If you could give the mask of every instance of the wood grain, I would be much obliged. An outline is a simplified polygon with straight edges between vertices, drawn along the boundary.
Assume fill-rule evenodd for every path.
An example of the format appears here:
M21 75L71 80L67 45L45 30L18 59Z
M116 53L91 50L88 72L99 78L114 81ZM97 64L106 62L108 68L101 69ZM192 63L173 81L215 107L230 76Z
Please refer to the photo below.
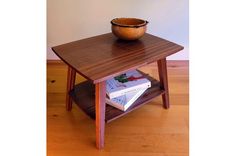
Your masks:
M109 105L106 105L105 114L105 121L108 123L118 118L123 116L128 113L134 110L147 103L154 98L164 93L164 90L160 89L160 84L158 81L147 75L145 76L151 81L151 85L152 87L148 89L145 93L134 102L130 108L125 111L125 112L113 107ZM90 117L95 120L95 94L94 96L95 89L94 85L91 82L87 81L74 86L76 87L70 92L70 94L75 102L81 109L83 111Z
M76 71L72 68L69 66L68 67L67 82L67 86L66 101L66 109L69 111L71 111L72 107L72 99L69 95L69 93L74 87L75 83Z
M183 49L183 47L179 45L161 38L151 35L146 33L141 39L134 41L125 42L114 37L112 33L110 33L101 35L85 39L72 42L54 47L52 49L57 55L59 57L70 66L74 68L75 70L86 78L94 82L95 83L100 82L130 70L135 69L142 66L156 61L159 59L164 58L179 51Z
M159 72L160 85L161 89L163 89L165 91L164 94L162 94L163 107L166 109L168 109L170 107L169 100L169 95L168 80L167 67L166 62L166 58L162 59L161 59L157 61L158 63L158 72L159 70L158 74Z
M59 60L48 60L47 63L47 92L56 93L66 93L67 83L67 79L68 67L63 61ZM82 82L86 80L85 78L78 74L76 74L75 84L77 84Z
M104 147L104 143L105 125L105 110L106 102L105 104L106 90L106 85L105 81L103 82L97 83L95 86L95 99L96 123L96 146L98 149L102 149Z
M189 150L189 99L188 87L189 79L188 61L167 61L170 99L172 107L168 110L162 109L162 103L161 98L156 98L148 104L136 110L117 120L106 125L106 130L105 139L106 141L104 149L100 151L94 148L96 135L95 134L95 123L77 107L73 107L70 113L65 110L66 77L67 73L67 66L60 61L57 61L54 65L50 61L47 66L48 76L47 113L47 155L50 156L75 156L82 155L91 156L95 155L104 156L134 156L188 156ZM154 78L158 79L157 63L153 63L139 69L149 74ZM53 84L51 81L52 79L56 81ZM60 86L63 82L64 87ZM80 80L82 81L82 76Z

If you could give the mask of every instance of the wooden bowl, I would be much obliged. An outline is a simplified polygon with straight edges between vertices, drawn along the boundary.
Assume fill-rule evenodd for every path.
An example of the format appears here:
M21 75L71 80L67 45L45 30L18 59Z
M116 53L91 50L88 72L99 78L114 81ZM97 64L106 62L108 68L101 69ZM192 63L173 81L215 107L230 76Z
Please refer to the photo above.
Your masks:
M141 19L133 18L116 18L111 21L112 27L111 25L112 32L115 36L123 40L136 40L142 37L146 31L146 26L148 23L149 22Z

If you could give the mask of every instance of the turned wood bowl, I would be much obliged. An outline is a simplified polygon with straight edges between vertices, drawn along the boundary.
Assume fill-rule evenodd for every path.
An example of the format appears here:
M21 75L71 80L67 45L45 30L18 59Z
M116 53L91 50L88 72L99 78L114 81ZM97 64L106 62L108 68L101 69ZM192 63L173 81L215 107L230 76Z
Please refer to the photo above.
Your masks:
M116 18L111 21L112 26L111 24L112 33L117 37L120 39L125 40L136 40L140 38L145 34L148 21L142 20L143 19L131 18Z

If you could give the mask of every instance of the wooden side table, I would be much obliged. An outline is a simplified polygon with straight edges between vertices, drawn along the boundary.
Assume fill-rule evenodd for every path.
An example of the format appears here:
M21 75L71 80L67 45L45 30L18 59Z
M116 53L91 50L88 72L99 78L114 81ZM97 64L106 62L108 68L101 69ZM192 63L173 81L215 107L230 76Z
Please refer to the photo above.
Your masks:
M128 41L130 42L119 40L114 37L112 33L105 34L85 39L76 41L53 47L52 49L68 66L67 87L66 104L66 108L69 112L72 108L72 98L78 106L88 115L92 118L96 120L96 145L98 149L104 148L104 138L105 122L109 122L124 115L137 108L147 103L154 98L162 94L163 105L165 109L169 108L169 98L168 85L166 61L166 57L183 49L183 47L174 43L146 33L141 39L134 41ZM106 104L105 101L106 92L105 81L108 79L128 71L138 68L153 62L157 62L158 66L160 82L146 74L147 79L151 80L152 87L147 90L128 110L124 112ZM88 81L75 85L75 81L76 71L87 79Z

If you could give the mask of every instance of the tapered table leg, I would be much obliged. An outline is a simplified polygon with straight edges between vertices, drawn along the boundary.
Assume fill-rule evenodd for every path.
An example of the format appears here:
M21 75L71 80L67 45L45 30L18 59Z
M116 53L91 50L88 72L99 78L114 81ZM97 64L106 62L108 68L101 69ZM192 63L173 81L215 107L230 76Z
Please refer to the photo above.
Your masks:
M72 108L72 99L69 95L70 90L73 89L75 83L76 71L72 68L69 66L68 67L67 82L66 98L66 108L69 112Z
M104 146L104 141L105 123L105 98L106 94L105 87L105 81L103 82L97 83L95 89L95 94L96 94L95 98L96 112L96 146L98 149L102 149Z
M165 91L164 94L162 94L163 107L167 109L168 109L170 105L169 102L169 97L168 82L167 71L166 58L162 58L164 59L158 60L158 66L159 76L161 88L162 89Z

